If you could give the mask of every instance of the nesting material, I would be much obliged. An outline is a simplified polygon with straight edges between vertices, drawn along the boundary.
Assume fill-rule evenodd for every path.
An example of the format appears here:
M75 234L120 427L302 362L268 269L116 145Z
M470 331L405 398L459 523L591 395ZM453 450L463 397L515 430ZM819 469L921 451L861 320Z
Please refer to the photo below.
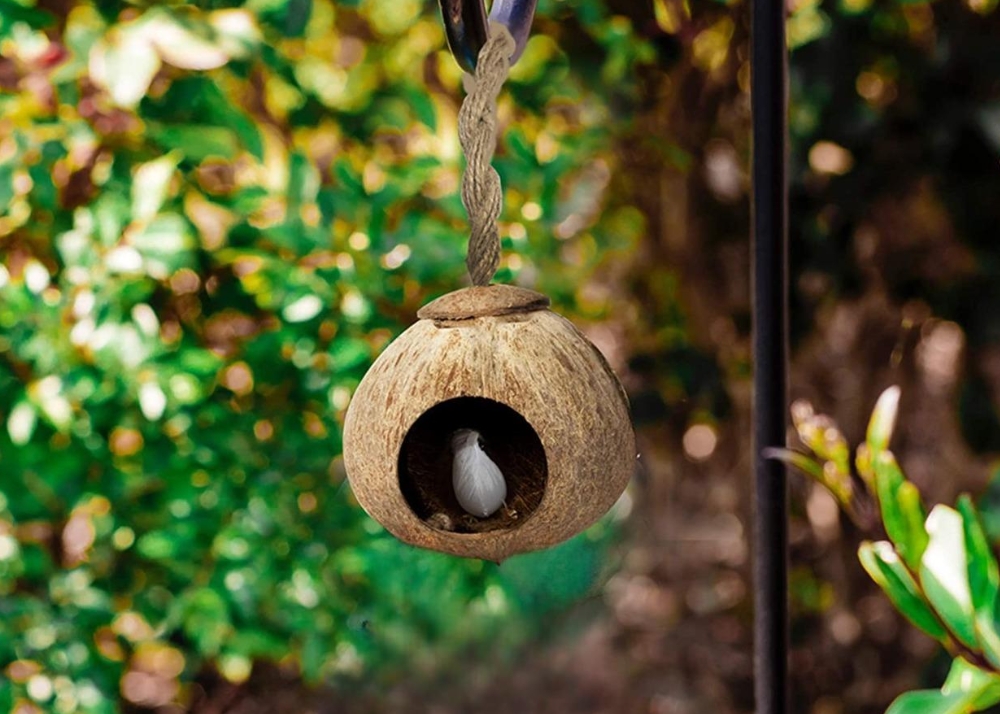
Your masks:
M635 446L625 393L601 354L570 322L548 310L548 298L535 292L510 286L495 285L455 291L429 304L418 313L419 321L398 337L376 361L359 386L347 412L344 434L345 466L356 498L369 514L400 539L417 546L498 562L514 554L544 548L576 535L606 512L622 493L635 467ZM476 517L463 508L453 489L453 436L465 428L480 433L482 450L504 475L506 494L502 505L487 517Z

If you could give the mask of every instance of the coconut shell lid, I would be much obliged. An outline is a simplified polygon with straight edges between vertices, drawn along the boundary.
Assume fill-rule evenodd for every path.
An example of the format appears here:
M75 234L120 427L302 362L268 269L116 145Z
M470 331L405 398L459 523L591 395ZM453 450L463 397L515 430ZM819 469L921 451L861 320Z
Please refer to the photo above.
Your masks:
M524 288L500 284L485 286L476 286L458 290L444 295L427 304L418 311L417 316L421 319L448 321L456 321L481 317L530 312L547 308L550 304L549 298L543 294Z

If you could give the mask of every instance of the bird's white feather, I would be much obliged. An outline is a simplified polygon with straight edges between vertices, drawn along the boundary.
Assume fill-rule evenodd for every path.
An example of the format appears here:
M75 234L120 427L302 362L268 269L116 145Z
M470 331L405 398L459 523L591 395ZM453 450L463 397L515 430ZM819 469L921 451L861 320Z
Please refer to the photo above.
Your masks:
M453 470L453 485L458 502L467 512L478 517L487 517L498 510L506 498L506 482L499 468L480 446L480 433L469 429L460 429L454 433L451 440L454 455Z

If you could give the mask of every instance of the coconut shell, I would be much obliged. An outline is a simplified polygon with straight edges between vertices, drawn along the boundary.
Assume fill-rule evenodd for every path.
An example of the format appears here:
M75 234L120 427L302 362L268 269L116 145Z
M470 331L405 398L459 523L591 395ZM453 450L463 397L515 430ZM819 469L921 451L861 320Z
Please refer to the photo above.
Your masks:
M626 487L636 465L635 443L625 393L603 356L570 322L547 309L547 297L522 288L498 285L455 291L425 306L417 315L422 318L391 343L362 380L349 406L344 427L344 460L351 486L360 505L395 536L410 544L462 556L501 561L511 555L548 547L583 531L611 507ZM482 433L486 451L502 470L509 486L506 506L486 520L463 513L451 489L450 435L458 428L474 428Z

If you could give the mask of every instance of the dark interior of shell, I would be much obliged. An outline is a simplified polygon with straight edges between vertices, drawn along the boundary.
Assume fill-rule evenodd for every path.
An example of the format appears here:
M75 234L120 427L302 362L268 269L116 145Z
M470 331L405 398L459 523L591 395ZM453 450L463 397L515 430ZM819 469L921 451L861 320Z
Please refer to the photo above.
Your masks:
M479 397L460 397L439 403L422 414L407 432L400 451L398 469L400 490L414 514L429 525L440 530L462 533L483 532L509 528L520 524L537 509L545 492L547 473L547 463L544 449L536 432L518 412L499 402ZM506 504L489 517L479 518L468 513L459 505L452 483L453 452L451 446L451 436L461 428L473 429L481 434L485 451L503 473L507 486Z

